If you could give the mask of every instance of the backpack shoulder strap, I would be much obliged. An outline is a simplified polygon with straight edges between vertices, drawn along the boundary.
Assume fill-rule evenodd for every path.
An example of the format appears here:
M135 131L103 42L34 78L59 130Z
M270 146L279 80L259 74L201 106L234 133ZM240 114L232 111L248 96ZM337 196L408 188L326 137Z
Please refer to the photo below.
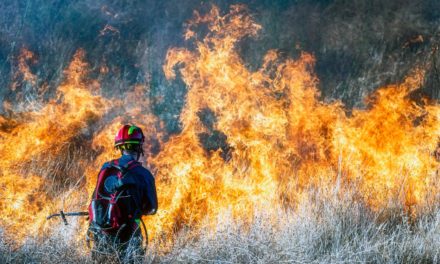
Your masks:
M140 164L138 161L132 160L128 162L125 167L128 170L130 170L141 165Z
M116 160L112 160L110 161L105 163L101 169L98 175L97 179L97 183L95 187L95 191L94 191L93 195L95 199L99 199L98 198L100 194L99 190L101 187L104 181L105 174L106 170L112 167L113 167L115 162L118 163L118 161Z
M122 166L119 164L119 160L114 160L110 163L110 167L112 167L116 169L121 172L122 175L124 175L129 171L138 166L140 166L140 163L134 160L129 161L128 163Z
M125 173L125 166L120 166L119 160L117 159L115 160L114 160L110 163L110 167L112 167L116 169L122 173Z

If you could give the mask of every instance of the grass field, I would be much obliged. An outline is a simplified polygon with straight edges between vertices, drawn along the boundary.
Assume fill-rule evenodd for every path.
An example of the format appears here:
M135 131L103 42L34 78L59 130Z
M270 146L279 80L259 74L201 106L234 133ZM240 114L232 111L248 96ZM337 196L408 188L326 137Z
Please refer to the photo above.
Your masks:
M414 219L406 217L406 213L399 209L385 212L373 212L349 197L333 198L303 204L295 210L275 209L257 213L250 224L233 220L227 212L220 216L220 224L214 229L206 227L195 233L190 228L184 229L175 236L173 245L166 250L158 239L153 240L144 259L138 259L138 263L438 263L440 259L440 210L437 208ZM13 249L5 235L1 236L0 263L93 263L83 241L71 239L77 230L75 224L69 227L56 226L55 235L37 240L28 239L23 246Z

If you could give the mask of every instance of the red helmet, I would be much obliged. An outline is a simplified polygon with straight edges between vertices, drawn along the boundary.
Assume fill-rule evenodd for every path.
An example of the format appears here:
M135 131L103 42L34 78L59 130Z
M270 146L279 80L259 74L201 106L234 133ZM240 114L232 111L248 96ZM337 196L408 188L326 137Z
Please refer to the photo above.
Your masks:
M134 125L124 125L118 132L115 137L115 147L116 147L127 144L143 144L145 138L141 129L138 127Z

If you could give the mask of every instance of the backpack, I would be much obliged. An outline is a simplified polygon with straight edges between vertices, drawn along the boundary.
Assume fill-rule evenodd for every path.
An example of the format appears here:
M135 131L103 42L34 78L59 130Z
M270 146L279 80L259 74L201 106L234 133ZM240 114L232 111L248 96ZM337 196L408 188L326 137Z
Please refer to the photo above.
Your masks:
M128 162L125 166L120 166L118 160L113 160L100 171L95 189L88 209L89 211L89 223L96 228L109 234L116 234L121 229L125 227L127 223L134 221L133 217L137 209L126 187L121 184L121 180L123 180L125 176L129 174L132 169L140 165L140 163L133 161ZM110 188L113 186L117 186L121 188Z

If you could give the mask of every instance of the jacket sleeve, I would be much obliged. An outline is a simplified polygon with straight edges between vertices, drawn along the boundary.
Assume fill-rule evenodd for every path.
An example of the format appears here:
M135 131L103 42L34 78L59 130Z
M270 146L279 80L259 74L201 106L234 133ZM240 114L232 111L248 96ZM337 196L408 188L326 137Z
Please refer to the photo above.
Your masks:
M144 180L146 184L145 185L144 189L143 210L143 214L146 215L151 215L155 214L158 208L157 191L156 192L155 180L152 174L147 170L145 170Z

